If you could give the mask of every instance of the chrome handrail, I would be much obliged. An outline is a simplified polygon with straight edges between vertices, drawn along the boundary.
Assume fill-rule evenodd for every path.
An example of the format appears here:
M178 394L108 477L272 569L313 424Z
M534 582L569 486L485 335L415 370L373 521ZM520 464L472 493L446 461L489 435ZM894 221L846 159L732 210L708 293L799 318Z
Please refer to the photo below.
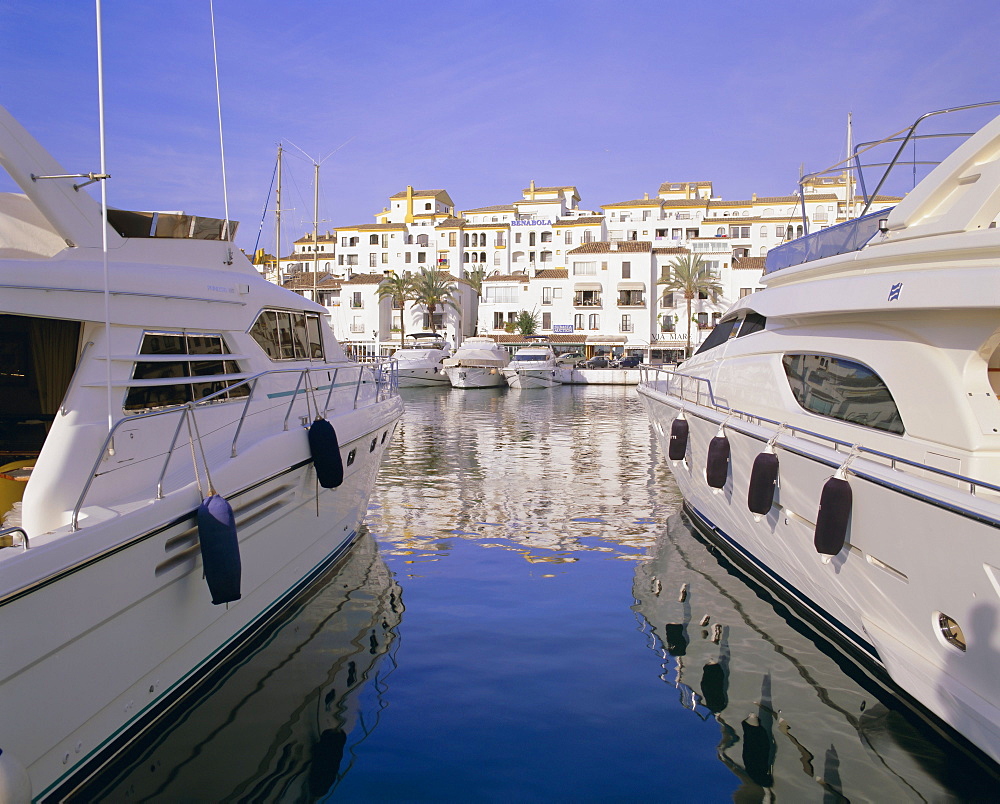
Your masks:
M98 474L98 470L107 455L113 454L112 445L119 428L143 419L181 414L169 446L157 481L156 492L157 499L163 499L163 484L169 464L177 445L178 436L189 411L193 418L196 410L231 394L232 390L244 386L250 386L242 413L238 421L230 452L232 458L237 456L237 441L260 379L264 377L295 373L299 375L283 424L284 431L288 429L288 420L304 381L306 382L306 391L316 390L309 385L309 376L312 372L333 370L334 374L324 409L324 414L328 411L338 372L342 368L353 366L326 364L301 368L283 368L271 369L243 379L199 400L158 410L127 415L115 422L104 441L72 512L71 521L71 531L79 530L79 516L86 498ZM372 377L376 392L376 402L381 401L383 392L391 393L396 387L394 361L390 361L389 371L381 370L379 374ZM357 408L364 375L364 367L357 363L358 379L352 407Z
M0 539L15 533L20 533L22 538L21 541L21 545L25 551L29 550L29 537L25 530L19 526L13 526L5 529L0 529Z
M896 469L898 463L906 466L969 485L969 493L974 496L977 488L987 489L1000 494L1000 486L924 464L899 456L873 449L797 426L744 411L716 401L710 379L652 366L642 366L643 378L642 383L657 391L649 377L650 373L665 374L682 379L680 396L681 400L701 405L701 384L707 386L709 405L717 411L738 417L750 423L756 422L774 425L787 431L793 435L802 434L834 445L835 452L842 447L853 449L858 453L879 457L890 461L890 468ZM698 384L698 395L694 401L684 396L683 380L695 380ZM666 393L670 393L670 379L668 379Z

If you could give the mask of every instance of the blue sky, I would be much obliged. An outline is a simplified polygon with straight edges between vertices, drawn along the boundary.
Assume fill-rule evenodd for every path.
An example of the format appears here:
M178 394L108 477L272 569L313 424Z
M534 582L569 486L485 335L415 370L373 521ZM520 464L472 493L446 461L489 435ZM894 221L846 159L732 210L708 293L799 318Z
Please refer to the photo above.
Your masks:
M215 0L230 213L241 225L236 242L248 251L254 247L280 141L326 159L321 170L320 228L371 222L390 196L410 184L418 189L445 188L460 209L512 202L526 185L577 185L586 208L655 194L663 181L713 180L717 194L729 199L793 192L800 164L813 171L836 161L844 154L846 113L853 112L856 139L874 139L901 128L928 110L1000 98L1000 3L983 1L733 2L494 2L373 3ZM173 210L223 217L223 206L208 0L107 0L103 3L109 203L123 208ZM92 1L0 4L4 65L0 75L0 101L73 173L98 169L95 22ZM312 227L312 168L306 160L292 157L285 168L286 243ZM269 212L261 244L273 249L273 217Z

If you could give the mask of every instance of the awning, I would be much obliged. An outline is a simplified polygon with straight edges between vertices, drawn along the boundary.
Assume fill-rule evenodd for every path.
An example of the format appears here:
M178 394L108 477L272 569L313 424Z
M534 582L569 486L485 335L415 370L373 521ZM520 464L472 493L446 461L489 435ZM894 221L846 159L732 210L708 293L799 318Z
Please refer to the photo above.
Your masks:
M573 290L577 292L582 291L602 291L604 286L600 283L576 283Z
M621 291L624 290L632 290L645 291L645 283L636 281L622 281L617 284L617 290Z
M601 335L588 335L586 341L589 344L623 344L627 341L627 336Z

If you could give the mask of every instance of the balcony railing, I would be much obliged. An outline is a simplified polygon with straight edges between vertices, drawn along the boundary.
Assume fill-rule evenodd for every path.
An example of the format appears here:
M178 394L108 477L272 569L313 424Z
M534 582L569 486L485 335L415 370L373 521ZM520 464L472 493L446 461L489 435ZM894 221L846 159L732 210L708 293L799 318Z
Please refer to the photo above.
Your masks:
M362 333L366 331L364 325L358 324L352 324L349 330L353 333Z
M581 307L598 306L602 306L602 302L600 298L592 299L584 299L578 297L574 299L574 306Z

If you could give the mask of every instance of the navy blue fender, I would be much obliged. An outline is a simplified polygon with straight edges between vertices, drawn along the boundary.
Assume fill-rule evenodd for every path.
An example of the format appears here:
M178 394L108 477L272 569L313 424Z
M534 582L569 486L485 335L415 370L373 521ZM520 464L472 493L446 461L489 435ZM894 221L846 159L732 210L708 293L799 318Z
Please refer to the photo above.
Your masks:
M225 499L217 494L204 499L197 512L199 539L205 577L215 605L232 602L241 599L241 561L237 532L233 510Z
M772 506L777 485L779 464L777 455L766 451L757 455L752 467L748 490L748 509L753 513L761 516L767 514Z
M671 428L668 447L668 459L677 461L683 460L686 453L689 429L688 423L685 419L677 418L671 423Z
M829 556L834 556L841 552L845 543L848 526L852 508L852 490L847 480L835 476L827 480L822 490L815 528L814 545L818 553Z
M344 467L337 437L333 427L326 419L315 419L308 431L308 437L311 456L313 460L319 483L324 489L336 488L342 484L344 477Z
M730 442L726 436L721 435L713 438L709 444L706 468L706 478L709 486L721 490L725 485L729 474Z

